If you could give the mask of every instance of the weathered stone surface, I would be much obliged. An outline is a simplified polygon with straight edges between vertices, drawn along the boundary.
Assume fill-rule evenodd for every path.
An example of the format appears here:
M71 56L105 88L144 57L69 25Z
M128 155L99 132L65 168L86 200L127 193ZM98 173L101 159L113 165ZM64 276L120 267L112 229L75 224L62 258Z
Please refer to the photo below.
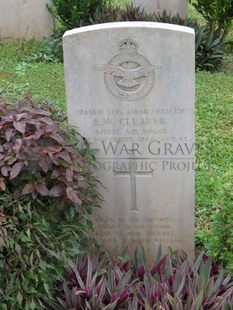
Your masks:
M162 14L165 9L168 14L171 14L171 16L179 14L181 18L185 18L187 14L187 0L132 0L133 5L138 6L140 6L145 9L148 13L152 13L153 12L157 14Z
M170 247L192 253L194 246L194 76L194 32L191 28L158 23L134 22L126 22L90 26L66 32L63 39L68 115L69 123L75 126L80 133L91 141L93 147L98 149L97 157L99 162L96 172L106 189L102 191L105 201L102 210L96 210L93 216L95 236L109 252L119 253L130 243L133 249L137 244L143 244L148 256L148 262L151 262L158 247L162 244L164 252Z
M30 39L34 38L39 39L45 37L49 37L53 33L54 25L54 20L52 16L46 7L46 4L52 5L52 0L2 0L0 2L0 36L1 40L8 41L16 39Z

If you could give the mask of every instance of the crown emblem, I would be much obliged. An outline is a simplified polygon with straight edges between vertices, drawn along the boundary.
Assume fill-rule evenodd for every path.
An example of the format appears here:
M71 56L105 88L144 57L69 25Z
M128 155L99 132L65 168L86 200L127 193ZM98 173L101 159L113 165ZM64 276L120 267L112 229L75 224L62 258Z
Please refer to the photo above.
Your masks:
M123 40L119 43L120 48L122 51L123 52L137 52L138 48L139 47L137 43L130 38L127 38Z

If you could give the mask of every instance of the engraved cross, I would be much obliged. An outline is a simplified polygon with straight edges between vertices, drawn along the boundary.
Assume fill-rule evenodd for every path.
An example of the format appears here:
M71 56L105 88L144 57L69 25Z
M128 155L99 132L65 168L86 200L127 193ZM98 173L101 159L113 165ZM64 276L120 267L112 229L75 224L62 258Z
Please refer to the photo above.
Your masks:
M153 172L152 170L148 171L137 171L136 167L134 150L131 150L132 156L130 159L130 164L129 162L130 169L128 170L121 171L117 170L116 172L114 169L114 176L121 176L119 177L125 176L130 177L131 187L131 204L130 211L140 211L138 210L137 201L137 190L136 177L139 176L153 176Z

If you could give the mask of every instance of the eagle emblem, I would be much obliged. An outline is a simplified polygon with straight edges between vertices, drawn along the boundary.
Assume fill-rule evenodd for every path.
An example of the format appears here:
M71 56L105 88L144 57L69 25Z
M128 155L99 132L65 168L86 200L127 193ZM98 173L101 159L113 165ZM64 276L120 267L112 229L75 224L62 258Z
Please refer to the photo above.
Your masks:
M123 68L122 66L108 65L100 65L95 67L100 70L101 70L105 73L112 74L112 76L117 77L121 77L121 79L115 83L126 88L131 88L135 86L141 84L136 80L142 77L147 77L154 71L154 67L152 66L143 66L141 67L139 66L135 68L129 69Z
M149 94L152 89L154 85L155 79L155 67L159 66L154 66L143 56L138 53L139 45L134 41L130 38L126 38L119 43L121 53L116 55L110 60L108 64L99 64L94 66L94 68L104 73L104 78L105 84L110 93L116 98L122 101L131 102L137 101L142 99Z

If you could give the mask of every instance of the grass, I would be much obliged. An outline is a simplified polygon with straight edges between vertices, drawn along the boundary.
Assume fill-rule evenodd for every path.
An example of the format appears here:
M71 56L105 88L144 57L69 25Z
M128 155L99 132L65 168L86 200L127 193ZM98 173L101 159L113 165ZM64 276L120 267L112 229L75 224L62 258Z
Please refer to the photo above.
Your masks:
M211 228L211 223L216 212L218 212L222 205L232 205L232 198L228 194L231 180L230 179L233 174L233 154L231 150L233 133L232 130L232 112L233 95L232 91L233 79L233 58L231 53L228 53L224 62L221 72L212 74L205 72L197 72L196 77L196 191L196 225L197 245L203 243L203 235L208 234ZM39 99L53 102L61 107L65 108L65 90L63 64L57 63L44 64L46 63L27 62L29 55L35 53L38 49L41 43L32 41L4 45L0 45L0 89L5 89L3 93L7 100L15 100L19 98L24 94L29 92ZM122 5L126 2L122 0Z
M29 92L40 99L55 102L60 106L65 107L65 95L64 74L63 65L59 64L30 63L26 62L29 55L35 53L38 49L41 43L32 40L32 41L19 42L15 44L0 45L0 90L5 90L3 94L11 100L14 100Z
M232 108L233 96L232 92L233 76L223 73L211 74L204 72L199 72L196 76L196 157L197 161L196 168L196 211L197 209L196 225L199 229L208 231L211 217L217 210L217 206L221 206L223 198L225 199L224 187L228 187L230 174L233 173L233 155L231 151L232 142Z

